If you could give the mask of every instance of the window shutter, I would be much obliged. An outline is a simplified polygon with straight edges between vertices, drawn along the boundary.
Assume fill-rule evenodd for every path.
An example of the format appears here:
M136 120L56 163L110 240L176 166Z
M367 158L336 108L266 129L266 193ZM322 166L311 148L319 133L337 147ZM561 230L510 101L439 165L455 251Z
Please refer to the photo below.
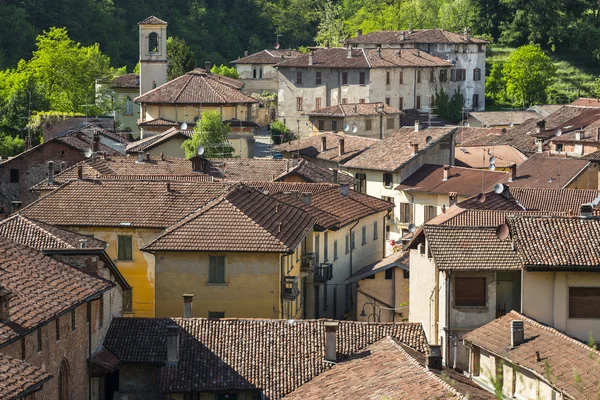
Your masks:
M455 302L455 306L486 306L486 277L457 277L455 280L455 288L454 292Z
M600 309L597 304L600 304L600 288L596 287L569 287L569 318L600 318Z

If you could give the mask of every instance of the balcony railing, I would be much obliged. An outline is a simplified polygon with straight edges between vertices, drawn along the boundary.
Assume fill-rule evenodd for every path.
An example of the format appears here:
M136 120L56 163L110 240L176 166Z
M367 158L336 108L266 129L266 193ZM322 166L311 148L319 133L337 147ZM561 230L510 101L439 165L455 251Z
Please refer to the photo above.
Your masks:
M292 300L296 299L299 295L299 291L298 286L299 277L295 276L285 276L284 279L283 298L285 299Z
M322 263L316 268L315 269L314 278L314 282L319 283L324 283L332 279L333 278L332 267L333 265L330 263Z

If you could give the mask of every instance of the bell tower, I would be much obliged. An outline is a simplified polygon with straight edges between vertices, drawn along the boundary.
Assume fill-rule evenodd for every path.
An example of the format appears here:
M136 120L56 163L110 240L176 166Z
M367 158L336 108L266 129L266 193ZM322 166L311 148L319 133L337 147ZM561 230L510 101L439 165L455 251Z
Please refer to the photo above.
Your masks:
M160 20L153 15L139 22L139 50L140 72L140 95L141 95L167 82L167 66L168 62L166 49L167 33L167 22Z

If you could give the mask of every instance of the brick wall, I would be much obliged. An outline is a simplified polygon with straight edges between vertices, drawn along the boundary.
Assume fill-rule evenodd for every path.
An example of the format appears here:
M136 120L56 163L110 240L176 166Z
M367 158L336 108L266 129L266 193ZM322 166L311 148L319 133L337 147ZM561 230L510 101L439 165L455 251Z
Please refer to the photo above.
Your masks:
M56 400L58 396L59 375L62 361L68 363L68 377L69 399L86 399L88 392L88 338L87 305L83 304L75 309L75 330L72 330L71 319L71 312L67 313L55 320L51 321L40 328L42 347L38 353L38 330L34 331L28 334L21 339L0 348L0 352L25 361L35 366L42 367L54 377L44 385L41 391L35 394L36 400ZM99 308L99 301L93 301L92 306L92 331L97 330L101 328L96 321ZM57 341L56 330L57 320L60 326L60 337ZM23 359L23 348L26 352Z
M85 158L82 152L59 141L50 141L34 148L22 154L0 164L0 207L4 207L5 211L11 212L11 201L21 201L23 206L27 205L38 198L38 194L29 190L33 186L46 179L48 170L47 165L48 161L54 161L54 169L56 172L60 171L61 162L66 162L66 166L69 167L81 161ZM15 169L19 171L19 183L10 183L11 169Z

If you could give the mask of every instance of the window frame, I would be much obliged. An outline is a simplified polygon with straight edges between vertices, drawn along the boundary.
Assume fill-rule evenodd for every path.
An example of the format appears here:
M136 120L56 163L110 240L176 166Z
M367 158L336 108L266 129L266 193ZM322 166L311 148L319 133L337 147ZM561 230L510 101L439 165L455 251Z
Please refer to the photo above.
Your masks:
M302 71L296 71L296 77L295 81L297 85L301 85L303 81L303 75Z
M367 242L367 230L366 225L363 225L361 228L361 245L365 245Z
M336 120L331 120L331 131L333 132L337 132L338 130L338 121Z
M366 187L367 181L366 174L364 173L358 172L360 173L355 173L355 178L357 181L357 186L356 188L359 193L366 193Z
M384 172L382 175L382 181L385 188L391 188L393 185L393 173L388 172Z
M436 206L428 205L424 205L424 223L426 223L437 216L437 208Z
M321 97L316 97L315 100L315 108L316 110L321 109L322 100Z
M447 81L448 77L447 69L441 69L440 72L439 77L439 81L442 82L443 82Z
M385 280L392 280L393 278L393 268L389 268L385 270L385 277L384 275Z
M133 261L133 235L117 235L117 261ZM126 240L127 238L129 242L128 244L129 248L121 242Z
M387 118L386 121L386 129L395 129L395 120L392 116L392 118Z
M321 85L322 83L322 72L320 71L316 71L315 74L315 84L317 85Z
M400 222L403 223L410 223L412 218L412 210L411 203L403 202L402 201L399 205L400 209Z
M391 83L391 75L390 71L386 71L386 85L390 85Z
M366 119L365 122L365 131L371 131L372 129L372 120L370 119Z
M296 105L297 111L302 111L303 109L303 101L302 97L296 97Z
M333 261L335 261L339 258L338 255L338 241L336 240L334 240L333 245Z
M225 312L223 311L208 311L207 316L208 319L220 319L225 318ZM214 315L217 314L218 316Z
M453 297L453 307L476 307L478 308L487 307L487 298L488 294L487 281L487 277L458 276L454 278ZM483 293L478 293L483 296L477 299L465 297L461 297L468 293L464 288L474 289L476 284L480 284L483 283L483 287L478 289L483 289Z
M226 256L222 255L209 255L208 266L207 285L226 285ZM221 271L214 269L221 267L222 269ZM211 270L213 271L211 274Z
M11 168L13 169L10 169L9 174L10 174L9 183L19 183L20 179L20 173L19 169L15 168Z
M341 85L348 85L348 72L341 72Z
M422 70L418 69L416 71L416 83L419 84L421 83L421 71Z
M378 221L374 221L373 224L373 239L374 241L378 240L379 236L378 233Z
M325 131L325 127L324 129L325 124L325 120L324 120L320 119L322 120L317 120L317 129L320 131Z
M475 68L473 71L473 80L476 81L480 81L481 79L481 69L479 68Z
M400 71L399 74L399 84L404 84L403 73L403 71Z
M366 85L366 73L364 72L359 72L359 85Z
M159 41L159 37L157 32L151 32L148 36L148 52L153 54L157 54L160 53Z

